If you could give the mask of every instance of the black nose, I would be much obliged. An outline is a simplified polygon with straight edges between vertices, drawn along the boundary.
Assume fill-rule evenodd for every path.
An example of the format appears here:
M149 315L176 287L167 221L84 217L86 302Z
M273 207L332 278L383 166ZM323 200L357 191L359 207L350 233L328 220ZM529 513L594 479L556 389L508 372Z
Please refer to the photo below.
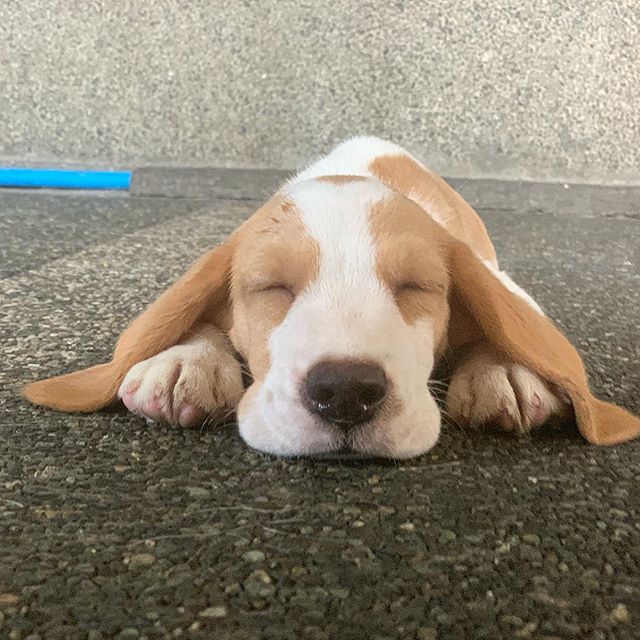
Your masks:
M348 428L369 421L374 417L386 398L388 386L386 375L381 367L373 363L345 360L330 360L321 362L313 367L309 372L303 386L302 395L307 409L325 421L344 428Z

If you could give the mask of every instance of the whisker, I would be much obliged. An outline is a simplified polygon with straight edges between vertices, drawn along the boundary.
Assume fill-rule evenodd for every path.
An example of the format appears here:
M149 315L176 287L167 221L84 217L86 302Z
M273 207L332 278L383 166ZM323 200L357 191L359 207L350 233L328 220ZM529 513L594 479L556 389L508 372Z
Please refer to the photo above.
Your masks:
M462 424L442 406L440 406L440 411L442 415L447 419L447 421L451 423L462 431L462 432L467 433L467 430L463 424Z

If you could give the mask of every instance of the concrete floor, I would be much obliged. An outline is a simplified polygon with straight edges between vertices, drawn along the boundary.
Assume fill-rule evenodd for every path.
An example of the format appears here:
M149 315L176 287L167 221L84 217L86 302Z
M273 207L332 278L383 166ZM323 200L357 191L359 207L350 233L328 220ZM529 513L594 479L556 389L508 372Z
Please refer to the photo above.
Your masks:
M31 407L17 397L20 382L103 361L123 325L205 248L216 243L257 205L252 200L139 198L0 192L0 336L3 367L0 376L2 453L0 467L0 637L15 640L146 638L341 640L505 638L637 639L640 622L640 441L608 449L588 446L570 428L517 441L491 433L467 433L446 427L440 444L429 454L403 464L347 459L277 460L246 449L232 425L193 433L149 426L119 410L84 416L69 416ZM583 352L596 392L640 413L640 284L638 211L625 208L619 215L557 214L524 207L482 211L506 267L542 304Z

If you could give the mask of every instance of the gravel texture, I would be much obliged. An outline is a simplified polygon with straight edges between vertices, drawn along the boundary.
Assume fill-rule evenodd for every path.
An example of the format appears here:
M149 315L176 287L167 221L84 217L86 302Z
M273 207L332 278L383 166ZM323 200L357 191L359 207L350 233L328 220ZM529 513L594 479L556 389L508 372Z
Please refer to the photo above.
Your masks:
M533 639L636 640L640 623L640 441L608 449L586 445L571 428L517 441L491 433L468 433L446 426L439 446L417 460L399 463L345 457L283 460L252 452L241 442L233 425L196 432L149 426L119 410L84 416L63 415L26 405L16 394L20 382L104 360L122 326L206 247L216 243L251 211L255 202L111 197L0 193L2 277L0 281L0 412L2 445L0 473L0 637L11 640L190 639L393 640ZM640 412L640 327L639 221L631 216L601 217L539 213L482 210L506 266L558 321L584 354L596 392Z
M126 0L0 2L0 157L25 161L61 161L134 165L163 162L238 167L293 167L345 137L362 132L391 138L445 174L485 177L640 183L640 111L638 107L640 24L637 0L538 0L532 3L515 0L397 0L386 2L371 0L157 0L149 2Z

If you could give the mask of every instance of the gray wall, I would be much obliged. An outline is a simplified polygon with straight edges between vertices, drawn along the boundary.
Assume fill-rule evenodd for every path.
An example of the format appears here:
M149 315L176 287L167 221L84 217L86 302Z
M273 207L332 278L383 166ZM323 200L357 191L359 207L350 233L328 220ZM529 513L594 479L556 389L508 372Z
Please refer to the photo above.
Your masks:
M419 153L430 165L448 175L640 183L640 5L637 0L480 0L358 2L347 0L153 0L5 0L0 3L0 158L11 161L102 164L117 166L152 164L293 167L347 135L368 132L391 138Z

